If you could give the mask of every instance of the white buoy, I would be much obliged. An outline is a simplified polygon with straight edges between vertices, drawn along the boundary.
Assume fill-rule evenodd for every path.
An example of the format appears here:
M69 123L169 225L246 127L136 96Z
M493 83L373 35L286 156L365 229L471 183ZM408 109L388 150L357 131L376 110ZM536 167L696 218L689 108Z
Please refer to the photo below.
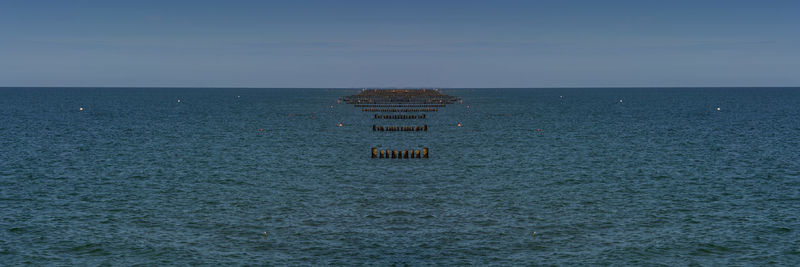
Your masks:
M623 100L621 99L618 101L621 103L623 103Z
M180 103L182 101L179 99L177 99L177 103Z
M84 109L85 108L81 107L80 106L79 111L83 111Z
M719 111L722 109L719 107L717 107L716 110Z

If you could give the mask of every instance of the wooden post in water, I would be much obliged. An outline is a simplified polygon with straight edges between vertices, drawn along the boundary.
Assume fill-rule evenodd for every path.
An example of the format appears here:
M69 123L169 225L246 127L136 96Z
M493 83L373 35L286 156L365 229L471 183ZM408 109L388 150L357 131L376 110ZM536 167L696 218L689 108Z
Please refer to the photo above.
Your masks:
M354 105L354 107L361 108L362 112L373 112L373 119L426 119L428 112L436 112L450 104L463 103L459 98L442 94L440 90L435 90L428 91L423 88L415 90L406 89L372 90L362 89L354 95L340 98L337 103L343 102ZM371 158L399 158L403 159L414 158L429 158L429 147L412 150L390 150L371 147ZM428 130L427 124L419 125L395 125L381 126L376 124L372 125L373 132L424 131ZM378 114L381 112L391 112L394 114Z

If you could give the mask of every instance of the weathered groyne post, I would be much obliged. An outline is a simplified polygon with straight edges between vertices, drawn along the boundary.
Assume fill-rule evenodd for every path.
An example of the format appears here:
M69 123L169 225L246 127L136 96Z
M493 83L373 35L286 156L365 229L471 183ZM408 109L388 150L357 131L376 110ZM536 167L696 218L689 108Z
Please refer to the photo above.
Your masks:
M336 103L344 102L358 108L363 112L378 112L373 115L373 119L427 119L427 112L438 112L442 108L461 100L456 97L442 94L440 90L428 90L424 89L417 89L361 90L357 94L340 98ZM398 158L402 159L417 158L429 158L429 147L424 147L420 149L406 149L400 150L378 149L378 147L371 147L371 158ZM395 132L400 131L405 132L414 131L412 132L428 131L428 125L389 125L389 126L373 124L371 129L375 132ZM394 114L379 114L389 112ZM416 114L404 114L412 112ZM338 126L342 126L341 122Z

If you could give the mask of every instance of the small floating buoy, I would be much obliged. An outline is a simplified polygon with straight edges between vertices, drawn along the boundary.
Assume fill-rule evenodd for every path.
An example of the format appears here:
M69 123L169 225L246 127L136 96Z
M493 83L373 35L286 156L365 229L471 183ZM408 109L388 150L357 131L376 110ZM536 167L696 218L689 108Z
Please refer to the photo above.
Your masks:
M239 94L238 96L237 94L237 98L240 98Z
M180 103L182 101L179 99L177 99L177 103Z
M259 132L263 132L265 130L263 128L259 128Z
M537 128L537 132L541 132L542 131L541 128Z
M337 123L339 124L336 126L341 127L343 126L343 123L339 122L341 123Z
M721 108L719 107L716 108L717 111L721 111Z
M466 108L470 108L470 105L467 105Z
M268 234L265 230L263 233L266 239L268 236Z
M463 125L460 121L457 125L458 127L462 127Z
M535 238L536 234L536 231L533 231L532 234L532 238Z
M621 103L623 103L623 100L621 99L618 101Z
M83 111L84 109L85 108L81 107L80 106L79 111Z

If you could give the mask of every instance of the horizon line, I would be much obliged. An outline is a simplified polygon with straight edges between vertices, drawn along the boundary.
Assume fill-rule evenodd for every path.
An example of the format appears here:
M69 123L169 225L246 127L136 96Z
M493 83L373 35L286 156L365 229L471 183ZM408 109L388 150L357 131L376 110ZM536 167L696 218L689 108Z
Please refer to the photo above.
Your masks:
M677 89L702 88L800 88L800 85L792 86L589 86L581 87L577 86L559 87L466 87L250 87L236 86L232 87L206 86L0 86L0 89L15 88L100 88L123 89L217 89L340 89L344 90L361 89L668 89L672 88Z

